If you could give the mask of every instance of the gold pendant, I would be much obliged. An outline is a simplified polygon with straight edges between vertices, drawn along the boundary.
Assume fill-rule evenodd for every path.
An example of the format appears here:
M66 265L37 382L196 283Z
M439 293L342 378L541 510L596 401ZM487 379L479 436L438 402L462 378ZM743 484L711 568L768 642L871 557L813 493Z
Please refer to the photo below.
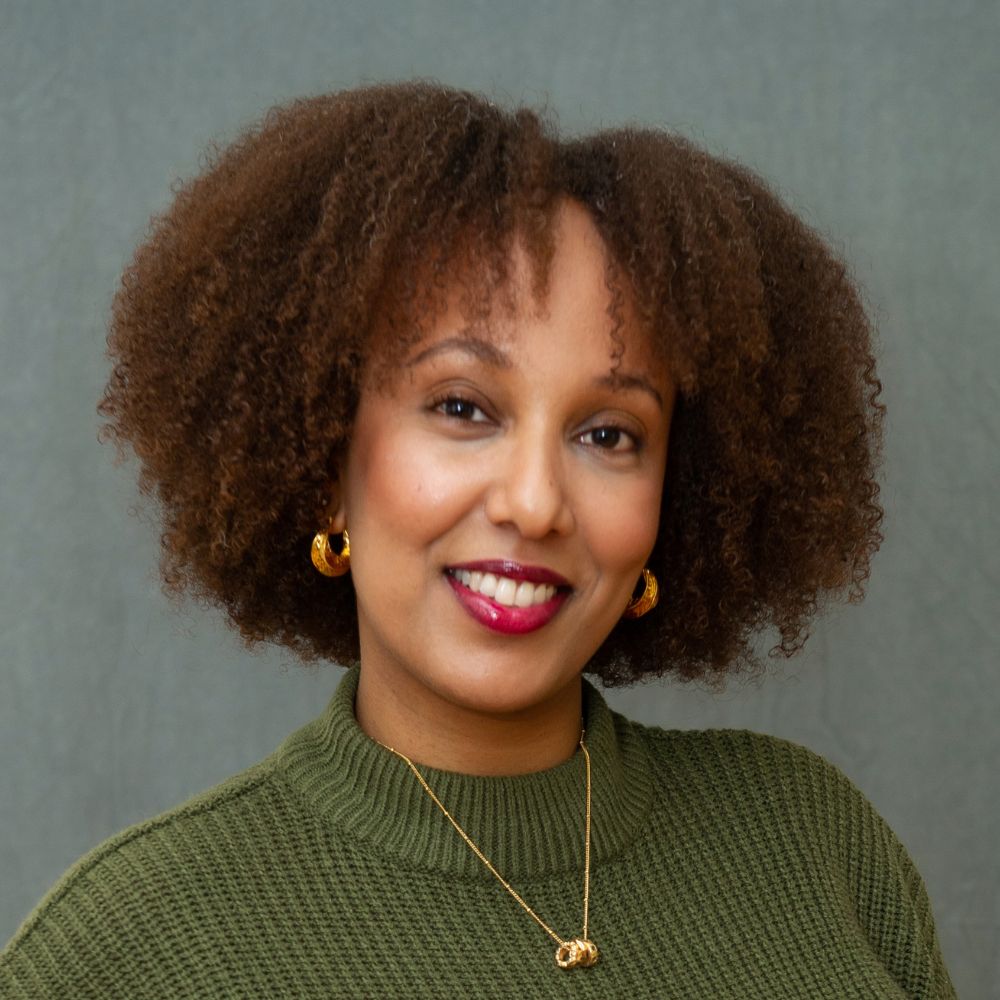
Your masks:
M595 965L599 954L597 946L591 941L581 938L577 938L560 945L555 954L556 964L562 968L572 968L578 966L588 967Z

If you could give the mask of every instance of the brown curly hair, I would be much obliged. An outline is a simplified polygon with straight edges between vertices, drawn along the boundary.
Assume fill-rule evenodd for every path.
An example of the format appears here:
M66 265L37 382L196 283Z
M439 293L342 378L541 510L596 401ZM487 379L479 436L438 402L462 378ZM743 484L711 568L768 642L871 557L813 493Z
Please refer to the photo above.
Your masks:
M726 675L762 667L749 640L762 626L776 626L782 640L769 653L790 656L802 648L822 593L844 592L856 604L882 536L877 482L884 412L873 354L873 328L844 262L751 171L661 129L623 127L563 140L545 111L503 108L480 95L417 79L295 100L271 110L223 149L213 144L200 175L175 187L171 207L151 220L147 237L124 272L112 305L108 343L113 370L98 408L121 459L127 441L140 461L140 493L158 499L164 523L160 571L168 597L186 593L223 608L248 649L268 640L289 648L303 661L354 662L358 656L356 608L351 578L328 579L313 568L308 551L331 500L331 476L349 441L363 371L371 360L389 366L418 338L448 276L462 272L478 283L468 301L481 304L506 285L512 240L519 234L533 264L536 295L546 289L556 201L568 195L587 206L611 253L607 276L617 318L626 293L677 384L658 540L649 564L662 583L660 606L643 618L618 624L585 669L611 687L666 673L719 686ZM373 338L384 319L390 336Z

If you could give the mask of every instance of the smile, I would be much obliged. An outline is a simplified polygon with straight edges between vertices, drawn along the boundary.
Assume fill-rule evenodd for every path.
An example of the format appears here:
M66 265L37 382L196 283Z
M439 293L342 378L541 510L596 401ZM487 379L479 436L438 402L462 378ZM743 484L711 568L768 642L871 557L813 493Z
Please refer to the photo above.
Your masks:
M455 576L466 587L505 606L528 607L549 600L556 594L556 585L515 580L509 577L475 571L461 569L455 571Z
M571 588L552 582L535 579L524 579L525 576L547 576L551 581L562 580L558 575L545 571L530 572L513 563L483 563L484 569L448 568L445 575L464 610L479 623L492 630L507 634L522 634L533 631L547 624L559 611ZM507 572L490 572L491 568Z

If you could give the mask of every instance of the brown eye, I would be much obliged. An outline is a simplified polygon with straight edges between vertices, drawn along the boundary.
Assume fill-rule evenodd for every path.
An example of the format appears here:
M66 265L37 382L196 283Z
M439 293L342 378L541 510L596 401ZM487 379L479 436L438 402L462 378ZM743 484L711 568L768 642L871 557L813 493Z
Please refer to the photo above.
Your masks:
M460 396L450 395L438 399L432 405L433 409L448 417L467 422L481 422L485 415L480 407L466 398ZM481 415L477 419L476 414Z
M613 427L603 427L592 431L593 439L594 443L601 447L613 449L619 442L622 436L622 432L618 429Z
M606 425L589 430L583 435L585 439L589 437L591 443L601 450L620 453L639 450L639 443L631 433L619 427L612 425Z

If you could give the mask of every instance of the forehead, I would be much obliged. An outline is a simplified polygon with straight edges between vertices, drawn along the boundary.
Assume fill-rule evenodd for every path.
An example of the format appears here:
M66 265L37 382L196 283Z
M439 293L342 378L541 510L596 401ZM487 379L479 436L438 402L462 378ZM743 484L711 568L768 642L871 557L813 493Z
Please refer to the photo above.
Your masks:
M462 260L448 272L446 280L415 282L423 291L428 308L415 322L406 316L397 320L395 334L389 332L382 351L396 356L390 366L398 370L429 354L435 345L467 338L474 348L468 354L477 357L477 344L494 344L505 359L529 363L549 346L553 352L563 351L566 360L613 371L618 365L665 377L665 367L659 359L652 335L637 320L631 288L622 276L609 281L611 254L586 208L572 199L564 199L555 210L552 229L552 253L546 268L544 255L530 253L520 232L515 233L507 261L506 282L498 283L481 264L482 257L469 264ZM496 360L499 354L478 350L479 358ZM538 277L546 278L541 289L535 284Z

